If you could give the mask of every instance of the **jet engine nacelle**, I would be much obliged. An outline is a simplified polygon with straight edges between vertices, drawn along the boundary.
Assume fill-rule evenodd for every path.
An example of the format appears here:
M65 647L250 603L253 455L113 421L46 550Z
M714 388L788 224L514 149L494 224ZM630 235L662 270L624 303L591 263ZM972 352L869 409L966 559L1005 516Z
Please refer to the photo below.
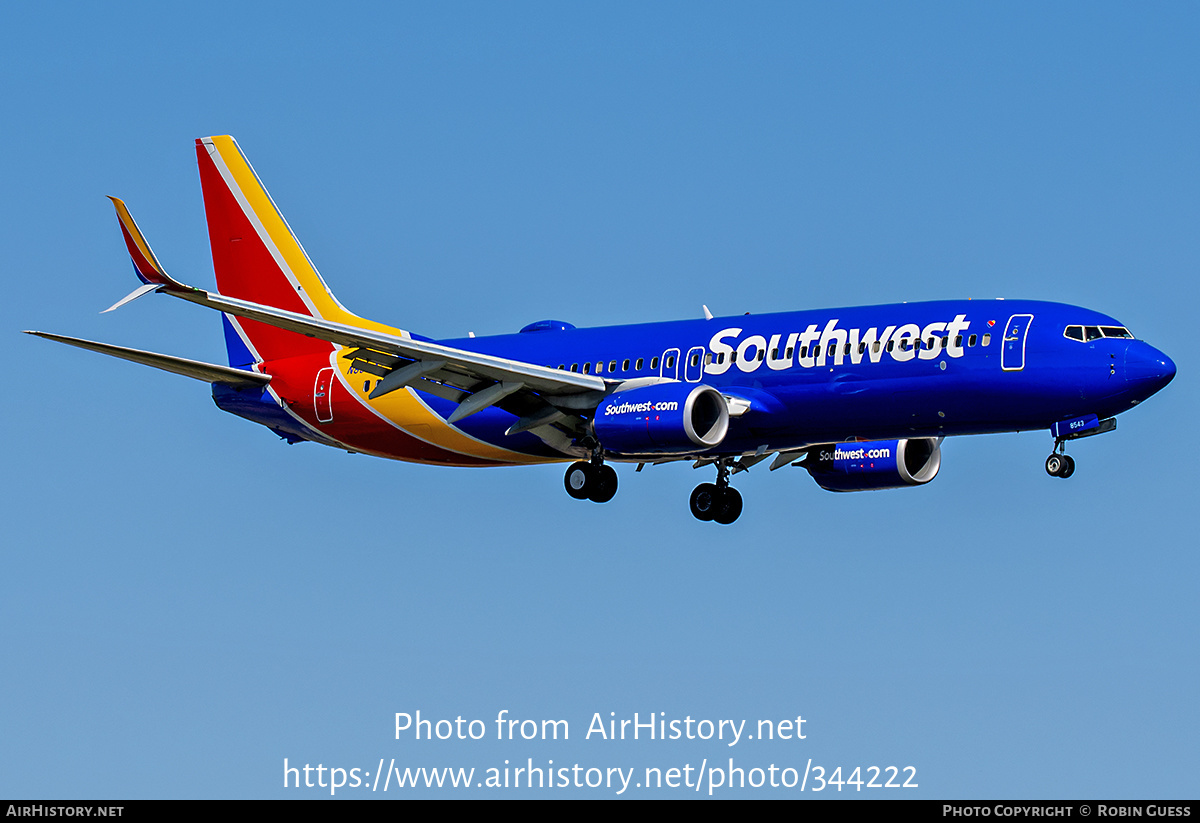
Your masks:
M720 444L728 431L729 415L727 403L720 392L709 386L677 382L666 382L636 387L609 395L597 408L593 423L595 433L605 451L627 455L652 454L683 454L704 451Z
M809 451L803 465L819 485L826 490L841 492L898 488L925 484L935 477L941 467L940 440L935 438L862 442L849 442L817 447Z

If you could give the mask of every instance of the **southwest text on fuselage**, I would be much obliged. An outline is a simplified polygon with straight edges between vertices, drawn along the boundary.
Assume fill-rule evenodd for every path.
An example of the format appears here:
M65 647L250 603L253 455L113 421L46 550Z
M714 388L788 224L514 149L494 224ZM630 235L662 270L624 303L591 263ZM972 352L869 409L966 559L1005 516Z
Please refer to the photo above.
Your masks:
M705 367L706 374L722 375L733 366L746 373L754 372L764 365L773 370L783 370L798 365L803 368L822 367L828 365L841 366L848 359L854 366L864 362L879 363L886 352L893 360L903 362L915 359L934 360L942 352L954 358L963 356L962 336L970 326L964 314L958 314L950 322L932 322L923 327L915 324L889 325L880 332L879 327L844 329L837 327L838 318L830 319L823 328L811 323L804 332L771 334L769 341L764 335L752 334L739 341L743 328L727 328L714 334L709 343L712 359Z

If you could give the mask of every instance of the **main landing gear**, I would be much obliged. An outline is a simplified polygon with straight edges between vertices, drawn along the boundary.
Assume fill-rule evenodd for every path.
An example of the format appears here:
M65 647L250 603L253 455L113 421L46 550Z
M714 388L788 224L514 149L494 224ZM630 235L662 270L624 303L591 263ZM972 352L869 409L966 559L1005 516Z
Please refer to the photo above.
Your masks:
M1045 465L1046 473L1053 477L1068 478L1075 472L1075 460L1065 453L1065 441L1060 438L1055 441L1054 451L1046 460Z
M590 461L581 461L571 464L566 471L564 482L567 493L575 499L589 499L598 503L606 503L615 496L618 484L617 474L613 468L603 463L601 458L597 455Z
M701 484L694 489L689 500L692 515L702 521L712 521L727 525L736 521L742 512L743 501L739 492L728 485L729 466L725 460L717 460L718 475L717 484L706 483Z

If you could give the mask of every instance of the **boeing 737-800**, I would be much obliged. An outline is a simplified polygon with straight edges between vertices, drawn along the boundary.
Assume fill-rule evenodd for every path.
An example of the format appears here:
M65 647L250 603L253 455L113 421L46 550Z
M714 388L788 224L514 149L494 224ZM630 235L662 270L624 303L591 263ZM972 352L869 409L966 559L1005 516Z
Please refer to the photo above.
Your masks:
M800 465L825 489L846 492L927 484L939 471L944 437L1048 428L1054 443L1045 471L1063 479L1075 471L1066 443L1115 429L1115 417L1161 390L1175 375L1174 362L1110 316L1072 305L1027 301L945 301L723 317L623 326L581 329L555 319L531 323L512 335L436 340L353 315L333 297L232 137L198 138L196 147L218 292L187 286L166 274L122 200L112 199L141 286L111 308L155 291L223 312L228 367L41 332L32 334L204 380L219 408L264 425L289 442L309 441L381 457L451 466L509 466L571 461L564 483L571 497L606 503L618 489L613 463L689 461L716 469L716 482L697 485L689 501L695 518L729 524L742 512L742 497L729 483L731 475L770 459L770 469Z

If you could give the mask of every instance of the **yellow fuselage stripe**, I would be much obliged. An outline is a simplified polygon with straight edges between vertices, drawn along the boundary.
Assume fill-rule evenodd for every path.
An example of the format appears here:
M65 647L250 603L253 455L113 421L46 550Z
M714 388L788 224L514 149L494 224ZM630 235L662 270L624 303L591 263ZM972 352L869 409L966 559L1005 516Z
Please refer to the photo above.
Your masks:
M232 137L216 136L209 139L217 150L240 192L269 236L267 240L275 246L307 297L322 318L362 328L398 335L406 335L401 330L354 315L335 300ZM375 400L368 400L364 392L356 389L347 372L351 362L340 356L348 350L339 349L335 359L340 373L356 398L410 435L453 452L510 463L539 463L545 460L485 443L462 432L431 411L409 389L393 392Z

